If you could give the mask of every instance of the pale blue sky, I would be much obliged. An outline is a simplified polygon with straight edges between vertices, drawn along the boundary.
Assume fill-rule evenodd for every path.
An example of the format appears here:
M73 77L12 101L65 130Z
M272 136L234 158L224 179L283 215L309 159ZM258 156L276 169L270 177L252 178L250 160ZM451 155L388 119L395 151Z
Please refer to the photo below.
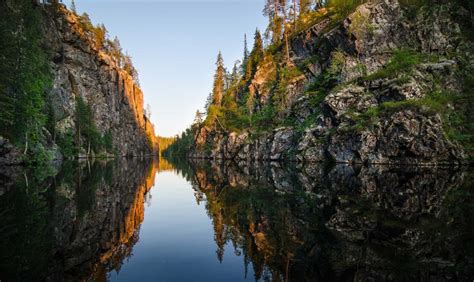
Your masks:
M140 1L128 0L75 0L78 13L87 12L94 23L104 23L109 31L111 37L118 36L122 46L132 57L139 72L141 85L145 98L145 103L150 104L152 111L152 120L156 127L157 134L164 136L171 136L179 133L192 123L196 110L202 109L208 94L211 91L217 53L221 49L227 67L231 69L234 61L241 58L243 51L243 36L247 33L250 49L253 43L253 35L256 28L264 30L267 20L262 16L263 0L144 0ZM69 4L70 0L64 2Z

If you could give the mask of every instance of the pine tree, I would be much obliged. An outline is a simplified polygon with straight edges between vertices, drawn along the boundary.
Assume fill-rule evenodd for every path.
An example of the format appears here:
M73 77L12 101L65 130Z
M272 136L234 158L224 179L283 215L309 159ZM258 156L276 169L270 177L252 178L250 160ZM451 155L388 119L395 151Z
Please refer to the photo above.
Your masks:
M277 44L281 41L281 36L283 28L284 22L284 15L283 17L285 6L285 0L267 0L265 6L263 10L263 14L269 18L269 23L265 34L266 38L270 38L272 43Z
M222 102L223 92L224 94L225 78L226 73L225 70L222 55L220 51L219 52L217 59L216 66L217 66L216 71L214 78L214 84L212 94L212 104L216 106L221 106Z
M77 14L77 12L75 2L74 0L71 0L71 10L75 13L73 14Z
M240 62L238 59L234 64L230 78L231 80L231 85L233 85L237 84L240 79L240 74L239 70L240 68L239 66Z

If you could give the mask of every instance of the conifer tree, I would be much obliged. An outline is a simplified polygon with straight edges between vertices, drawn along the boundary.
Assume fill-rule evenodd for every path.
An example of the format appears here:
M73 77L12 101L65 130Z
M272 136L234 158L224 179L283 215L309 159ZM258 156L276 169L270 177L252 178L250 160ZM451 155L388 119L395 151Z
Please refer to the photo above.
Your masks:
M214 78L214 84L212 94L212 104L217 106L221 106L225 83L225 77L226 73L225 71L224 64L221 52L219 50L219 52L216 63L217 69L216 67L216 72Z
M73 14L77 14L77 12L75 2L74 0L71 0L71 10L75 13Z
M231 85L235 85L240 79L240 75L239 68L240 61L237 60L234 64L230 78L231 78Z
M258 63L259 62L263 59L264 52L263 43L262 37L260 32L257 28L255 33L254 40L254 44L252 52L252 54L254 61Z
M285 0L267 0L265 6L263 10L263 14L269 18L269 24L265 34L266 38L270 38L272 43L277 44L281 41L281 36L285 19L284 14L285 4Z
M0 102L0 134L16 144L24 146L24 152L27 153L32 144L39 140L42 128L45 123L46 118L43 113L44 101L44 93L51 83L52 79L47 53L42 47L43 41L41 28L42 24L40 11L34 7L30 0L19 0L15 1L0 1Z
M247 36L248 35L244 34L244 51L243 62L246 63L248 59L249 53L248 49Z
M252 77L255 73L258 65L263 58L264 54L263 42L262 37L259 30L257 29L254 36L254 44L251 52L249 58L248 62L246 66L245 75L245 80L248 82Z

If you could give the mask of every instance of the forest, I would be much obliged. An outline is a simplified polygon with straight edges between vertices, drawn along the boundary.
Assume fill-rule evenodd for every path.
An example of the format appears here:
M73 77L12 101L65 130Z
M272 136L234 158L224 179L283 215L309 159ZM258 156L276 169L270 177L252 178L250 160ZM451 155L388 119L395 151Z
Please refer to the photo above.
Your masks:
M51 62L55 60L54 55L47 45L44 22L50 16L56 19L65 16L61 10L64 6L57 1L51 1L51 4L41 6L30 0L21 0L17 1L1 1L0 6L0 35L2 39L0 43L0 110L0 136L8 140L21 150L25 161L35 163L47 161L53 157L47 148L52 143L58 144L62 155L66 157L73 157L82 151L89 155L93 152L104 155L115 153L112 143L112 136L110 131L102 132L97 128L95 117L90 104L80 96L75 97L75 129L65 133L58 132L57 125L59 118L53 102L54 97L51 93L53 86L54 75L52 69ZM93 25L87 13L77 14L74 1L72 1L71 11L78 22L80 35L97 53L103 52L109 56L119 69L123 70L133 77L135 84L139 86L138 74L129 55L123 51L117 37L111 39L106 28L103 24Z
M410 47L403 47L393 51L388 63L385 68L374 73L369 73L365 64L360 62L355 67L358 77L350 82L344 81L344 71L347 55L341 48L331 52L330 64L319 74L308 82L304 82L306 77L314 75L308 66L319 61L321 54L314 54L305 58L294 57L291 43L305 31L314 26L324 23L325 27L320 33L326 33L340 25L361 5L371 1L357 0L331 0L325 1L303 0L267 0L262 12L268 19L268 26L263 32L257 29L253 36L253 45L249 51L247 44L248 38L244 36L244 49L242 59L234 63L231 69L226 68L223 56L220 52L217 56L213 88L207 99L203 112L197 111L194 123L178 137L176 142L169 148L168 154L184 154L192 149L197 133L204 128L208 132L249 132L253 136L258 136L273 129L286 126L292 127L301 133L314 123L321 111L320 104L331 91L342 85L355 82L361 84L381 79L394 78L408 73L421 64L439 59L437 55L423 53ZM415 18L427 8L449 4L458 5L470 13L461 19L465 38L472 41L473 11L472 1L458 0L454 2L438 0L400 0L399 3L409 18ZM450 100L442 95L435 94L419 101L388 102L355 118L354 128L366 127L368 120L390 109L415 106L429 107L445 115L451 115L444 105ZM302 122L297 120L291 112L293 104L289 90L300 82L306 83L303 96L308 98L315 112ZM460 106L462 114L450 119L448 135L472 149L472 136L469 132L472 128L465 123L469 117L468 108ZM374 28L361 13L356 13L349 28L349 38L357 39L372 33ZM464 79L465 96L457 101L469 100L472 104L472 93L470 85L474 82L472 74ZM255 84L264 81L257 90ZM467 64L464 71L469 72Z

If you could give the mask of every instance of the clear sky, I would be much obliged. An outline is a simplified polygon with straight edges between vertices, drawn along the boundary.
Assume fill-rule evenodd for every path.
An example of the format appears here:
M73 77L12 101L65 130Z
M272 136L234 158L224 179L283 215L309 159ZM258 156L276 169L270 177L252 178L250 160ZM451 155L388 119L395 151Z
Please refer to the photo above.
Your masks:
M215 69L215 63L218 51L222 51L227 68L231 69L235 60L241 59L243 52L243 37L247 32L249 49L252 47L254 30L258 27L261 31L265 28L267 20L262 15L264 0L90 0L75 0L78 13L88 12L94 24L104 23L112 38L117 35L121 42L122 48L130 54L139 73L141 86L145 97L145 103L151 104L152 120L155 125L157 134L163 136L172 136L181 132L192 123L197 108L202 110L206 99L212 88L212 81ZM71 0L65 0L66 5Z

